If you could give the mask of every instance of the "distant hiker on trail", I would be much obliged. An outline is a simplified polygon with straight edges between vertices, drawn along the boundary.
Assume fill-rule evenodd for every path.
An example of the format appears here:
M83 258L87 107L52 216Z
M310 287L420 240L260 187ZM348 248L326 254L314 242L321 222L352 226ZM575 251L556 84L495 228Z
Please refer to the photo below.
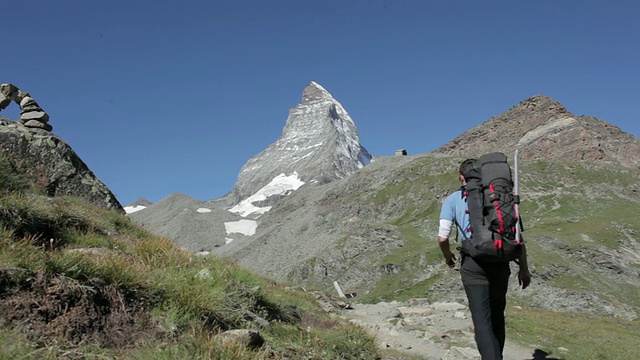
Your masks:
M471 188L477 184L468 185L467 181L481 181L481 175L487 177L494 168L485 171L484 164L480 172L479 160L469 159L462 162L459 171L460 189L447 197L442 207L440 216L438 241L448 267L454 267L456 259L450 248L449 237L454 226L458 228L458 239L461 243L460 249L461 261L460 274L468 300L474 326L476 343L483 360L501 360L505 342L505 318L506 296L510 272L510 260L515 260L519 265L518 280L523 289L529 286L531 278L528 268L526 250L523 242L518 239L514 246L518 250L510 253L512 245L501 245L508 242L507 237L516 238L512 235L506 235L519 226L516 208L514 217L516 224L508 226L507 231L503 225L493 236L489 234L490 248L495 254L477 254L478 249L472 249L469 244L475 244L486 226L471 227L476 221L471 219L474 215L480 217L480 224L484 224L482 210L469 213L469 209L476 209L471 203L479 197ZM485 208L490 207L495 202L499 216L493 218L503 222L502 210L497 203L496 196L506 198L513 195L510 187L508 196L493 193L494 184L485 179L485 186L477 185L481 205L484 198L483 192L491 188L488 205L484 203ZM490 167L497 165L502 172L507 165L509 184L511 175L504 155L499 153L504 158L503 162L490 159ZM515 199L509 199L514 203L520 202L515 195ZM504 214L505 218L512 214ZM474 252L473 258L469 251Z

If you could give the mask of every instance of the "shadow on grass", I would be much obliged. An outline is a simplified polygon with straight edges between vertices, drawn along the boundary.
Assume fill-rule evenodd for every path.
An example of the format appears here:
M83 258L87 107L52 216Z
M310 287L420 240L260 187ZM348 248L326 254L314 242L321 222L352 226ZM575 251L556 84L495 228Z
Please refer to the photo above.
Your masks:
M549 357L548 358L549 353L546 352L546 351L538 349L535 349L533 354L533 358L529 360L562 360L561 358Z

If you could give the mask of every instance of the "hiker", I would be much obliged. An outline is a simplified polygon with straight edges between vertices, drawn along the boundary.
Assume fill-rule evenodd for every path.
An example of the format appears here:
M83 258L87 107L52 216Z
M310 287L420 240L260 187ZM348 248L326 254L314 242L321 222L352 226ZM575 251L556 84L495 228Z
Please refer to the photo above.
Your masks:
M505 318L506 296L510 271L510 261L498 261L492 262L473 259L461 245L460 250L461 259L460 272L462 281L467 297L474 327L476 344L483 360L496 360L503 359L502 354L505 341ZM466 195L467 180L464 175L475 165L475 159L468 159L461 163L459 171L459 179L461 183L461 189L449 195L442 206L439 223L438 241L446 263L451 268L455 266L456 257L450 249L449 237L454 226L458 228L458 239L461 243L468 240L471 235L471 226ZM518 280L523 289L527 288L531 280L526 257L526 250L523 243L522 248L516 261L519 265Z

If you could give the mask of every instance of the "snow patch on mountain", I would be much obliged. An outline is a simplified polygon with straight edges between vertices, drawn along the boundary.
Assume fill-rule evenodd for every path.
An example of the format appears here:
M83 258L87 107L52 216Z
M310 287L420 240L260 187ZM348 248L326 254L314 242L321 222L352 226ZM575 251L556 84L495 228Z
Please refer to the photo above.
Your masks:
M279 195L282 196L287 195L291 192L296 190L305 183L299 179L298 175L295 171L292 175L287 175L283 173L275 177L271 182L249 197L231 208L228 212L236 213L243 217L252 215L256 218L260 216L271 209L271 206L257 206L253 204L256 202L261 202L273 196ZM227 235L234 233L239 233L248 236L254 235L258 225L256 220L243 219L238 221L224 223ZM226 238L226 245L234 239Z
M283 173L275 177L271 182L255 193L246 199L242 201L230 209L228 211L238 214L243 217L246 217L252 214L256 214L260 215L271 209L271 206L262 207L256 206L253 203L266 200L268 198L275 195L286 195L302 186L305 183L299 179L297 172L287 176Z
M254 235L256 231L257 227L257 222L254 220L243 219L238 221L232 222L226 222L224 223L227 234L229 235L233 233L239 233L248 236Z
M146 208L146 206L136 205L134 206L125 206L124 209L126 214L128 214L136 212L142 210Z

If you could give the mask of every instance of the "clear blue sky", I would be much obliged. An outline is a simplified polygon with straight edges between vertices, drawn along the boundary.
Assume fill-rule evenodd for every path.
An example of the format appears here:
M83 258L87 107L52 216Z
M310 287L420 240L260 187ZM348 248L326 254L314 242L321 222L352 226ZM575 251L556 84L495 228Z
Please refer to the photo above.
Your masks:
M360 141L373 155L392 155L396 149L405 148L412 155L430 151L531 96L541 93L555 98L575 114L597 116L634 135L640 136L640 1L427 1L372 0L140 1L32 0L6 2L0 7L1 35L0 83L10 82L29 92L50 115L55 134L62 136L125 206L140 197L155 202L177 191L204 200L220 197L232 189L242 164L279 138L290 110L300 102L302 90L312 79L323 86L341 102L359 127ZM20 116L14 103L1 114L15 120Z

